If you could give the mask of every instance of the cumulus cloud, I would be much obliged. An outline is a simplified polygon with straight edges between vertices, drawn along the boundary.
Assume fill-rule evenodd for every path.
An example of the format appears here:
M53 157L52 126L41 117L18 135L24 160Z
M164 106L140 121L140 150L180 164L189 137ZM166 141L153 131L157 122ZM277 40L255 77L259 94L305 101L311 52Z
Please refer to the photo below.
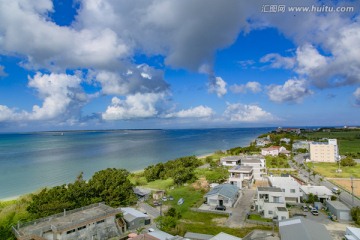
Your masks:
M160 92L164 92L169 90L169 85L165 82L164 77L163 71L156 69L152 68L146 64L142 64L135 67L129 68L126 73L110 71L100 71L96 73L95 80L101 84L102 89L102 93L107 94L122 95L138 93Z
M269 63L271 68L278 68L291 69L294 67L295 63L295 59L292 57L284 57L277 53L271 53L262 57L260 60L261 63Z
M249 83L239 85L235 84L231 86L230 85L230 90L234 93L246 93L248 91L255 93L257 93L261 91L262 89L261 84L258 82L252 81L254 82L247 82Z
M227 88L226 87L227 83L220 77L217 77L213 76L215 77L210 77L209 80L208 86L208 90L210 93L214 93L219 97L220 97L224 96L227 92Z
M21 114L17 113L16 112L14 109L11 109L6 106L2 105L0 105L0 122L12 121L16 120L21 117Z
M264 122L273 121L277 120L277 117L268 112L267 112L260 107L256 105L248 105L239 103L231 104L228 103L227 106L226 110L224 112L224 116L231 121L242 122Z
M166 97L165 93L147 93L143 94L137 93L133 95L129 95L124 99L120 99L117 97L113 97L111 105L107 107L106 111L102 115L102 119L107 120L124 120L140 118L149 118L157 116L159 113L159 105Z
M353 94L353 95L355 99L355 104L356 106L360 106L360 87L358 88L357 88Z
M271 101L278 102L278 103L283 102L293 102L297 103L301 102L304 98L305 97L313 94L313 92L309 89L307 85L308 85L306 81L302 79L289 79L283 84L285 85L272 85L268 86L268 93L267 93Z
M211 117L214 113L213 109L209 107L201 105L196 107L187 109L185 110L181 110L177 112L171 113L165 115L165 118L204 118Z

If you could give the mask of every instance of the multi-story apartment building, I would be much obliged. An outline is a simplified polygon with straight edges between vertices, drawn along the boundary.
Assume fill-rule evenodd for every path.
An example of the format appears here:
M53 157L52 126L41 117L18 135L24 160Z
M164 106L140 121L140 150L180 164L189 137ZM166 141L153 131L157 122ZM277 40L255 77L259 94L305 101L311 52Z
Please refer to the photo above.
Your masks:
M241 160L240 156L228 156L226 157L222 157L220 160L221 165L226 166L233 166L240 165Z
M241 189L244 187L248 187L253 181L253 167L249 166L244 166L238 165L229 169L229 173L230 173L228 181L229 183L236 186L240 189Z
M262 156L256 155L252 155L250 156L242 156L241 159L241 165L253 167L253 173L254 179L259 180L260 180L263 178L263 174L264 174L266 170L265 163L265 158Z
M335 139L328 139L328 142L314 142L310 143L310 160L316 162L335 162L339 160L339 156L338 149L337 140Z
M265 218L276 218L279 220L287 219L289 218L289 214L286 208L285 195L281 188L273 187L258 187L257 190L257 197L255 200L255 205L258 212L262 214Z

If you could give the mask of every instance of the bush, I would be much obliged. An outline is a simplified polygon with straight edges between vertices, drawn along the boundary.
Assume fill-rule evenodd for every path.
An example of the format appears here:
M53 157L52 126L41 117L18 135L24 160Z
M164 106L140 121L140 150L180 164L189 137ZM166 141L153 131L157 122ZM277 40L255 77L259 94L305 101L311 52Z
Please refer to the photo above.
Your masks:
M356 224L360 225L360 208L358 205L357 207L353 207L351 210L351 215L353 220Z
M343 159L340 161L341 166L355 166L357 164L355 160L351 157L347 157Z

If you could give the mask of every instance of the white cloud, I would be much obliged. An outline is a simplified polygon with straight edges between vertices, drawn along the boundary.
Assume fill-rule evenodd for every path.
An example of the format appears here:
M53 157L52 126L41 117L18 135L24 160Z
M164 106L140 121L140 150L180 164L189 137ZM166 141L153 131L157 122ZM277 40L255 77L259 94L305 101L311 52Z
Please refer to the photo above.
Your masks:
M261 84L258 82L252 81L254 82L247 82L249 83L239 85L235 84L231 86L230 85L230 90L234 93L246 93L248 91L252 91L250 92L256 93L260 92L262 89Z
M102 115L103 120L124 120L142 118L148 118L157 116L159 113L158 106L163 99L164 101L166 94L164 93L145 93L143 94L139 93L134 94L126 96L125 100L120 99L113 96L111 105L107 107L106 111Z
M321 55L312 45L307 44L298 48L296 52L297 67L296 71L301 74L305 74L311 76L317 73L315 72L320 70L318 69L324 68L328 63L328 62L327 58Z
M295 63L295 59L292 57L284 57L279 54L275 53L271 53L266 55L260 59L260 62L265 63L270 63L270 67L273 68L278 68L291 69L294 67Z
M11 109L6 106L2 105L0 105L0 122L2 122L15 120L20 116L14 111L16 110Z
M216 93L218 97L220 97L224 96L227 92L226 85L228 84L220 77L210 77L209 80L208 87L208 91L211 93Z
M39 96L43 101L42 106L34 105L32 112L28 113L27 119L31 120L49 120L57 118L59 119L76 115L80 115L81 108L88 100L88 96L84 92L80 84L82 80L78 76L63 74L42 74L38 72L33 78L29 78L29 87L35 88Z
M360 106L360 87L358 88L357 88L353 94L353 95L355 98L355 104L356 106Z
M187 109L185 110L181 110L177 112L171 113L165 115L165 118L204 118L211 117L214 113L213 109L210 109L212 108L205 106L201 105L196 107Z
M231 104L228 103L227 106L226 110L224 112L224 116L230 120L230 121L245 122L264 122L273 121L277 120L277 117L268 112L267 112L260 107L256 105L248 105L239 103Z
M5 67L1 65L0 66L0 77L8 76L7 75L7 73L5 71Z
M314 93L308 88L306 80L290 79L283 84L285 85L272 85L268 86L268 95L271 101L278 102L294 102L298 103L302 101L304 97L305 97L310 95Z

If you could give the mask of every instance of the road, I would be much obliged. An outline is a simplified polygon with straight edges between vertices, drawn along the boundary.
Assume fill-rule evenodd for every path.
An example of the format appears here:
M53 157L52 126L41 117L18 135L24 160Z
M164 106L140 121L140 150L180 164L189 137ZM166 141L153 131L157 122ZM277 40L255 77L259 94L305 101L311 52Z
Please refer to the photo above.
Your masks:
M310 175L310 177L309 178L309 173L304 169L298 167L290 161L289 160L289 164L294 168L298 169L299 176L304 180L306 180L310 183L314 185L321 185L326 187L330 189L330 190L334 187L339 187L330 182L323 177L318 175L314 176ZM339 200L351 208L351 207L360 206L360 201L358 198L354 197L354 201L352 200L353 198L351 194L347 192L343 189L340 190L342 190L339 196ZM294 156L294 160L301 165L304 161L304 155L306 154L301 154Z

